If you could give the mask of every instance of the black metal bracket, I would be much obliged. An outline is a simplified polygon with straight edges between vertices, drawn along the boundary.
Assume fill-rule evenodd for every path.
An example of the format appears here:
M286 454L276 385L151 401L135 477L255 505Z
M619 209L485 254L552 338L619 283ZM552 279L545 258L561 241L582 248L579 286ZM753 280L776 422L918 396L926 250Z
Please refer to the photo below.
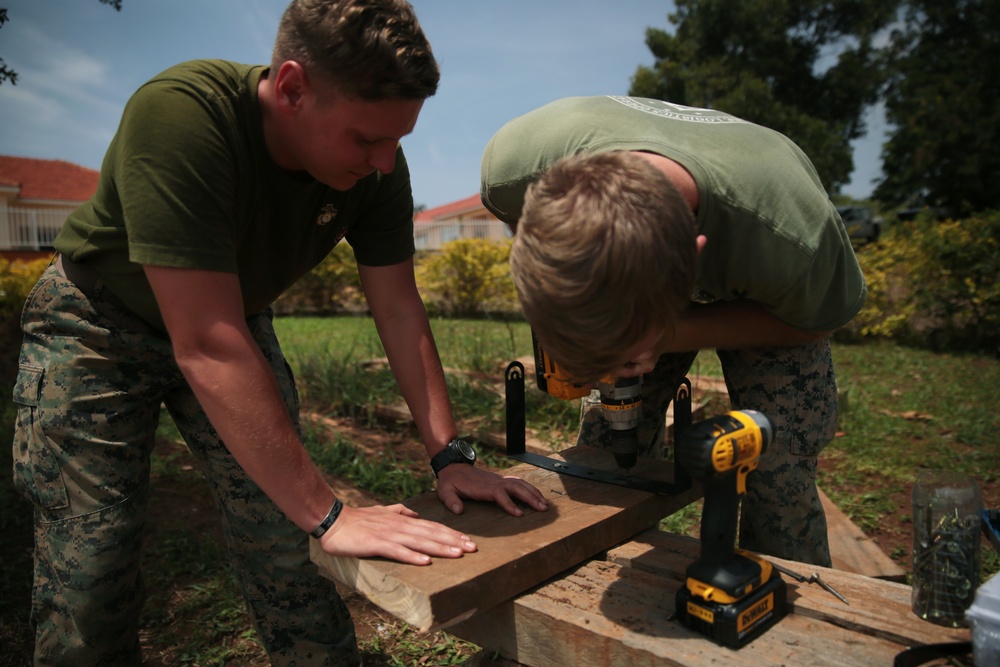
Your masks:
M522 363L513 360L507 367L505 373L506 429L506 453L508 457L561 474L617 485L661 495L676 495L691 488L692 482L685 469L674 461L674 482L665 482L574 464L526 451L525 371ZM691 426L691 383L686 377L679 386L674 398L674 443L678 442L682 431Z

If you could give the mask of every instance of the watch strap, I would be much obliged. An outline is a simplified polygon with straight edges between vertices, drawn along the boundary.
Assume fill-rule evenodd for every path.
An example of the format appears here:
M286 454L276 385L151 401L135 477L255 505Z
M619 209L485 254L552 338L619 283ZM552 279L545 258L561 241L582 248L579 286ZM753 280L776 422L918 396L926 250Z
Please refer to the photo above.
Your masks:
M442 469L453 463L458 463L475 464L475 452L467 442L463 438L459 437L454 439L447 444L445 448L432 457L430 464L436 478ZM462 452L462 444L472 452L471 458Z

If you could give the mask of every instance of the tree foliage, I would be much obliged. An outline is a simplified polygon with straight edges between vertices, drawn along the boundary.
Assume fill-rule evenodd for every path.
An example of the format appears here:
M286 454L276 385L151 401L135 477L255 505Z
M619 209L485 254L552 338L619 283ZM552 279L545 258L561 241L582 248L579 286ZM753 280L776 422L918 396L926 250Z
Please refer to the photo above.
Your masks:
M11 85L16 85L17 79L17 73L9 67L1 57L0 60L0 85L5 81L10 81ZM0 29L9 20L6 8L0 8Z
M949 208L958 215L1000 207L1000 191L995 184L995 175L1000 173L1000 85L995 68L1000 61L1000 4L994 0L909 0L904 24L892 33L890 50L892 74L886 96L887 119L895 126L882 152L883 175L874 195L889 204L899 204L915 198L925 203Z
M854 167L850 142L865 134L863 115L866 108L877 101L885 76L879 49L874 46L874 37L894 18L898 0L675 0L676 11L667 18L677 28L673 35L656 28L647 28L646 43L657 60L653 67L640 66L633 77L630 93L686 105L718 109L774 129L790 137L810 156L827 190L834 193L847 182Z
M12 85L16 85L18 76L16 71L12 70L0 57L0 84L9 81ZM116 11L120 11L123 0L100 0L101 3L113 7ZM0 28L9 20L6 8L0 7Z

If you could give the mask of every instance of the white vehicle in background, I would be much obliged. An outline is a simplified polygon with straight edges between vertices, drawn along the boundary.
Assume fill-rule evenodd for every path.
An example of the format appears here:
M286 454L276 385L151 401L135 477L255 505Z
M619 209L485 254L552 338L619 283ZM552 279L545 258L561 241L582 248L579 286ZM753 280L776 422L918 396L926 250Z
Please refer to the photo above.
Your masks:
M851 239L860 239L869 242L877 241L884 229L884 219L880 216L875 216L871 208L864 206L853 205L836 207Z

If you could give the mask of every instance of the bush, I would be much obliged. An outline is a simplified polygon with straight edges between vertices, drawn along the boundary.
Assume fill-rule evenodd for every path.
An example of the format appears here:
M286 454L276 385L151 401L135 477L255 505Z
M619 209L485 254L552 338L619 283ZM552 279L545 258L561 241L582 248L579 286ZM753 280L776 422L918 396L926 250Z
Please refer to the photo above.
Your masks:
M933 348L974 349L1000 352L1000 282L1000 210L955 221L936 222L926 219L918 220L914 240L918 256L924 259L915 266L910 282L916 308L928 321L927 335Z
M49 263L48 258L26 262L22 261L10 261L0 258L0 381L4 388L12 387L16 373L17 363L22 337L20 329L20 314L27 296Z
M898 226L893 226L878 245L867 244L858 254L858 259L864 273L868 288L868 297L862 310L848 326L837 334L839 338L872 338L901 339L910 335L910 325L916 314L908 283L909 265L913 262L912 248Z
M13 262L0 258L0 386L4 398L0 400L0 436L9 444L16 417L16 407L10 399L11 391L16 377L18 360L22 338L20 327L20 314L27 296L49 263L49 259L42 259L28 262L20 261ZM8 472L11 468L10 448L6 447L6 456L0 456L0 463ZM0 486L0 495L5 490ZM4 517L0 524L8 520Z
M275 311L280 314L327 315L348 313L366 309L366 305L352 248L346 243L339 243L321 263L300 279L275 302Z
M847 330L863 337L880 337L934 349L973 350L996 353L1000 352L1000 260L1000 212L989 212L958 221L953 220L937 221L927 216L910 223L893 225L882 243L859 250L858 257L868 282L869 296L865 306Z
M480 239L460 239L445 244L440 251L422 258L417 266L416 277L428 310L435 314L454 317L465 317L496 313L508 313L520 312L516 294L509 270L509 258L511 242Z
M16 320L20 320L20 313L27 296L50 262L49 257L30 261L8 261L0 256L0 316L0 320L5 322L12 318Z

